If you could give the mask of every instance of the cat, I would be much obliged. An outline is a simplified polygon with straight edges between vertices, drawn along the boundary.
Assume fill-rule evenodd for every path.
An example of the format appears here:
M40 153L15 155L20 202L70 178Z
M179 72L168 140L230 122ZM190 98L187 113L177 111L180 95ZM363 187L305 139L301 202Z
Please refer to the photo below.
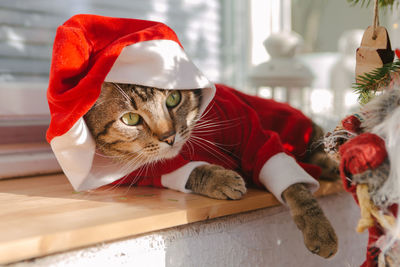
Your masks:
M182 153L186 153L190 156L194 153L201 154L203 150L210 150L216 159L228 166L235 166L231 169L215 164L199 165L192 170L186 183L185 188L195 193L218 199L240 199L246 192L246 182L238 171L232 169L237 167L231 158L224 156L233 154L235 144L213 144L204 137L216 131L233 131L229 128L239 122L234 119L230 121L219 120L206 112L200 116L199 109L202 96L200 89L192 90L166 90L138 85L103 82L101 93L96 103L84 117L87 125L95 140L98 149L102 154L128 166L134 170L144 165L150 165L154 162L161 161L167 161ZM315 199L305 184L297 183L288 187L282 194L282 198L288 206L297 227L302 231L305 245L311 252L327 259L337 252L337 237L333 228ZM322 169L322 177L331 180L337 179L336 165L325 156L323 149L310 149L305 157L308 163L320 165ZM322 138L323 134L321 129L314 124L310 143Z

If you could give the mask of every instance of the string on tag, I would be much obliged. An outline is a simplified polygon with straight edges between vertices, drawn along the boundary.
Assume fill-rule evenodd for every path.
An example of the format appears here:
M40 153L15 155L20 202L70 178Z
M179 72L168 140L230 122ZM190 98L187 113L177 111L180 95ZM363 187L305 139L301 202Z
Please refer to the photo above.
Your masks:
M372 25L373 29L373 33L372 38L374 40L376 40L377 36L376 29L379 25L379 15L378 4L378 0L375 0L374 2L373 19L373 23Z

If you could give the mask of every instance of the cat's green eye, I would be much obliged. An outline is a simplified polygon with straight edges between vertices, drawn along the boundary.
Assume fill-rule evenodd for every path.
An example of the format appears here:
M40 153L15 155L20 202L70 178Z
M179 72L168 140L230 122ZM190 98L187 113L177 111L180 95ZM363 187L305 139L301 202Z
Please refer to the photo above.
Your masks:
M140 120L140 116L139 115L135 113L129 112L130 113L126 113L121 117L121 121L125 124L129 126L134 126L138 124L139 124Z
M166 100L166 104L168 108L172 108L177 106L180 103L181 99L181 93L178 91L172 91L168 96Z

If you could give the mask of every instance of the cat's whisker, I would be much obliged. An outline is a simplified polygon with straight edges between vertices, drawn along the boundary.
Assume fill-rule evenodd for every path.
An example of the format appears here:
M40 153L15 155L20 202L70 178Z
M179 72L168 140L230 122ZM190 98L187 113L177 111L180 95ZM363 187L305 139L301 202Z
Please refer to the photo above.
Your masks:
M116 164L118 164L120 165L124 163L125 162L130 163L128 162L132 160L131 159L136 157L139 155L137 154L141 152L144 150L143 148L136 151L130 152L130 156L122 155L111 156L107 156L97 152L95 152L95 154L100 156L103 157L112 159L113 160L109 163L111 164L104 164L104 163L100 166L97 167L100 168L105 168L105 169ZM127 172L135 169L129 168L124 165L121 166L122 173L123 172ZM116 163L113 159L118 159L119 163Z
M114 156L109 155L105 155L101 153L97 152L95 152L95 155L97 155L101 157L106 158L119 159L125 157L121 155L112 155Z
M123 96L129 103L131 100L131 98L125 93L127 92L124 92L122 88L117 84L116 83L112 83Z
M140 164L142 164L137 175L136 176L131 182L128 187L127 191L124 193L127 194L132 186L137 183L137 182L141 177L142 173L143 174L147 175L149 173L149 169L151 170L159 160L157 160L157 156L153 155L151 155L150 158L147 158L146 163L140 162ZM165 160L162 157L161 162ZM142 161L143 157L141 160Z
M190 129L194 132L201 133L210 133L218 131L220 131L231 128L236 127L240 124L239 120L238 123L234 123L238 120L234 119L233 120L217 122L213 121L202 122L201 124L196 124Z
M137 154L132 154L131 157L126 159L126 162L124 167L128 172L128 170L132 171L137 169L141 167L144 162L141 162L146 158L143 154L135 155Z
M235 165L235 162L231 159L216 149L217 148L218 148L227 152L230 154L233 154L229 152L229 151L222 148L205 139L194 136L193 137L192 135L190 140L194 143L195 143L201 147L206 150L208 149L210 151L216 153L212 155L216 156L215 157L222 161L227 161L232 164Z
M194 127L190 130L192 131L199 132L199 133L202 132L216 132L221 131L225 129L230 128L228 125L228 127L216 126L214 127Z
M201 120L202 121L198 121L196 124L196 126L200 127L199 126L210 124L209 125L215 124L213 125L220 125L224 123L228 123L224 121L208 120Z
M191 137L194 139L200 141L198 142L203 142L207 143L212 146L214 146L220 149L226 151L224 152L230 153L229 151L219 146L221 145L221 144L207 140L198 136L192 135Z
M212 134L216 132L220 132L233 127L235 126L216 126L214 127L194 127L189 130L194 134L198 133L199 134L205 135L208 134Z
M193 143L192 145L192 140L188 139L187 142L187 143L191 148L192 151L189 150L189 149L188 147L189 152L190 157L191 156L194 155L195 151ZM190 153L192 152L193 154Z
M183 147L183 148L188 150L189 156L191 159L194 155L194 148L192 144L193 143L188 142L188 140L187 140L184 142L188 145Z
M195 154L195 149L192 143L189 142L189 144L191 148L192 152L192 156L196 155Z
M144 149L141 149L136 152L132 153L130 153L130 156L124 156L124 161L120 163L122 163L121 168L122 172L131 172L136 169L139 168L142 163L143 162L141 162L144 157L144 155L142 154L137 154L143 150Z
M227 147L231 147L239 145L241 143L229 144L224 144L216 142L212 142L208 140L201 137L197 136L193 134L192 135L193 137L209 143L213 145L214 145L222 150L223 150L228 153L230 153L232 152L224 148L223 147L223 146Z
M122 167L123 168L122 170L126 169L124 170L127 170L125 171L138 169L141 164L143 164L143 159L142 155L140 155L138 156L133 158L132 161L129 162ZM114 184L111 188L107 189L110 191L114 190L124 183L125 180L129 177L130 173L128 173L128 174L121 178L119 183L118 184ZM141 171L141 169L139 169L139 173L136 176L132 181L130 185L131 187L132 185L132 184L136 183L140 177ZM127 192L124 193L127 194Z
M149 173L149 168L150 170L150 174L154 169L154 168L157 163L158 162L162 162L160 163L164 162L164 158L158 159L159 156L153 155L150 158L149 162L150 163L146 164L146 174Z
M243 116L228 120L225 120L221 121L216 115L213 119L210 115L208 119L205 119L206 116L208 116L209 112L212 110L215 103L213 101L212 104L207 108L205 112L199 116L197 120L194 120L195 124L200 125L204 123L210 122L217 123L230 123L233 121L241 121L243 118Z
M215 105L215 102L211 102L211 103L206 109L199 117L199 121L200 120L206 116L207 116L208 113L212 110L214 105Z
M225 120L221 121L216 118L215 120L211 119L203 120L196 122L195 127L213 126L217 127L222 126L227 124L229 125L236 121L241 122L241 121L243 118L241 117L239 118L237 118L229 120Z
M199 119L197 122L199 124L210 122L221 123L229 123L233 121L239 121L243 119L244 118L243 116L235 118L232 118L228 120L221 120L216 116L214 117L210 117L206 119L204 118Z
M103 101L99 101L94 104L94 106L100 106L104 104L109 104L110 102L110 100L119 100L121 99L117 97L111 98L112 97L108 98L109 99Z
M229 126L224 126L216 124L217 125L210 125L198 126L196 125L192 127L189 127L194 130L209 130L207 129L214 130L220 130L222 126L223 127L227 127Z
M224 161L228 161L229 163L233 163L233 161L224 155L220 152L218 151L210 145L206 143L202 143L201 141L193 139L187 142L192 142L206 151L208 151L217 159L224 162Z
M222 130L223 129L216 129L212 130L213 129L209 130L193 130L192 133L195 134L199 134L203 136L207 136L212 135L216 132L218 132Z
M133 185L137 183L142 176L143 172L144 172L144 168L143 167L145 166L141 166L136 176L132 179L131 183L127 186L127 191L126 189L125 194L129 194L128 193L131 187L133 187Z
M102 143L97 143L96 146L97 148L95 154L105 158L109 158L122 159L126 156L124 155L106 155L102 153L99 153L97 150L98 149L101 150L107 150L106 146L107 144L108 143L100 144ZM139 149L138 151L131 153L138 153L143 149Z
M211 143L209 144L214 145L220 149L223 150L229 154L232 154L233 156L232 152L224 148L223 146L235 146L239 145L239 143L233 144L223 144L216 142L212 142L208 140L195 135L193 135L193 137L206 142ZM236 155L235 157L237 158Z

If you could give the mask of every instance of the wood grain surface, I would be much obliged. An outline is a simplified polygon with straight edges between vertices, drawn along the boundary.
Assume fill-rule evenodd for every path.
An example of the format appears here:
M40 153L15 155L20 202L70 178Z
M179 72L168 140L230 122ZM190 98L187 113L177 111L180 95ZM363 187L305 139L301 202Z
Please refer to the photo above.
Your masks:
M189 223L247 211L279 205L278 201L268 192L256 189L249 189L243 199L238 201L216 200L193 194L186 194L170 190L147 187L118 187L106 186L99 189L81 193L74 192L65 175L53 175L0 181L0 264L8 263L95 244ZM323 183L316 195L326 195L343 191L340 183Z

